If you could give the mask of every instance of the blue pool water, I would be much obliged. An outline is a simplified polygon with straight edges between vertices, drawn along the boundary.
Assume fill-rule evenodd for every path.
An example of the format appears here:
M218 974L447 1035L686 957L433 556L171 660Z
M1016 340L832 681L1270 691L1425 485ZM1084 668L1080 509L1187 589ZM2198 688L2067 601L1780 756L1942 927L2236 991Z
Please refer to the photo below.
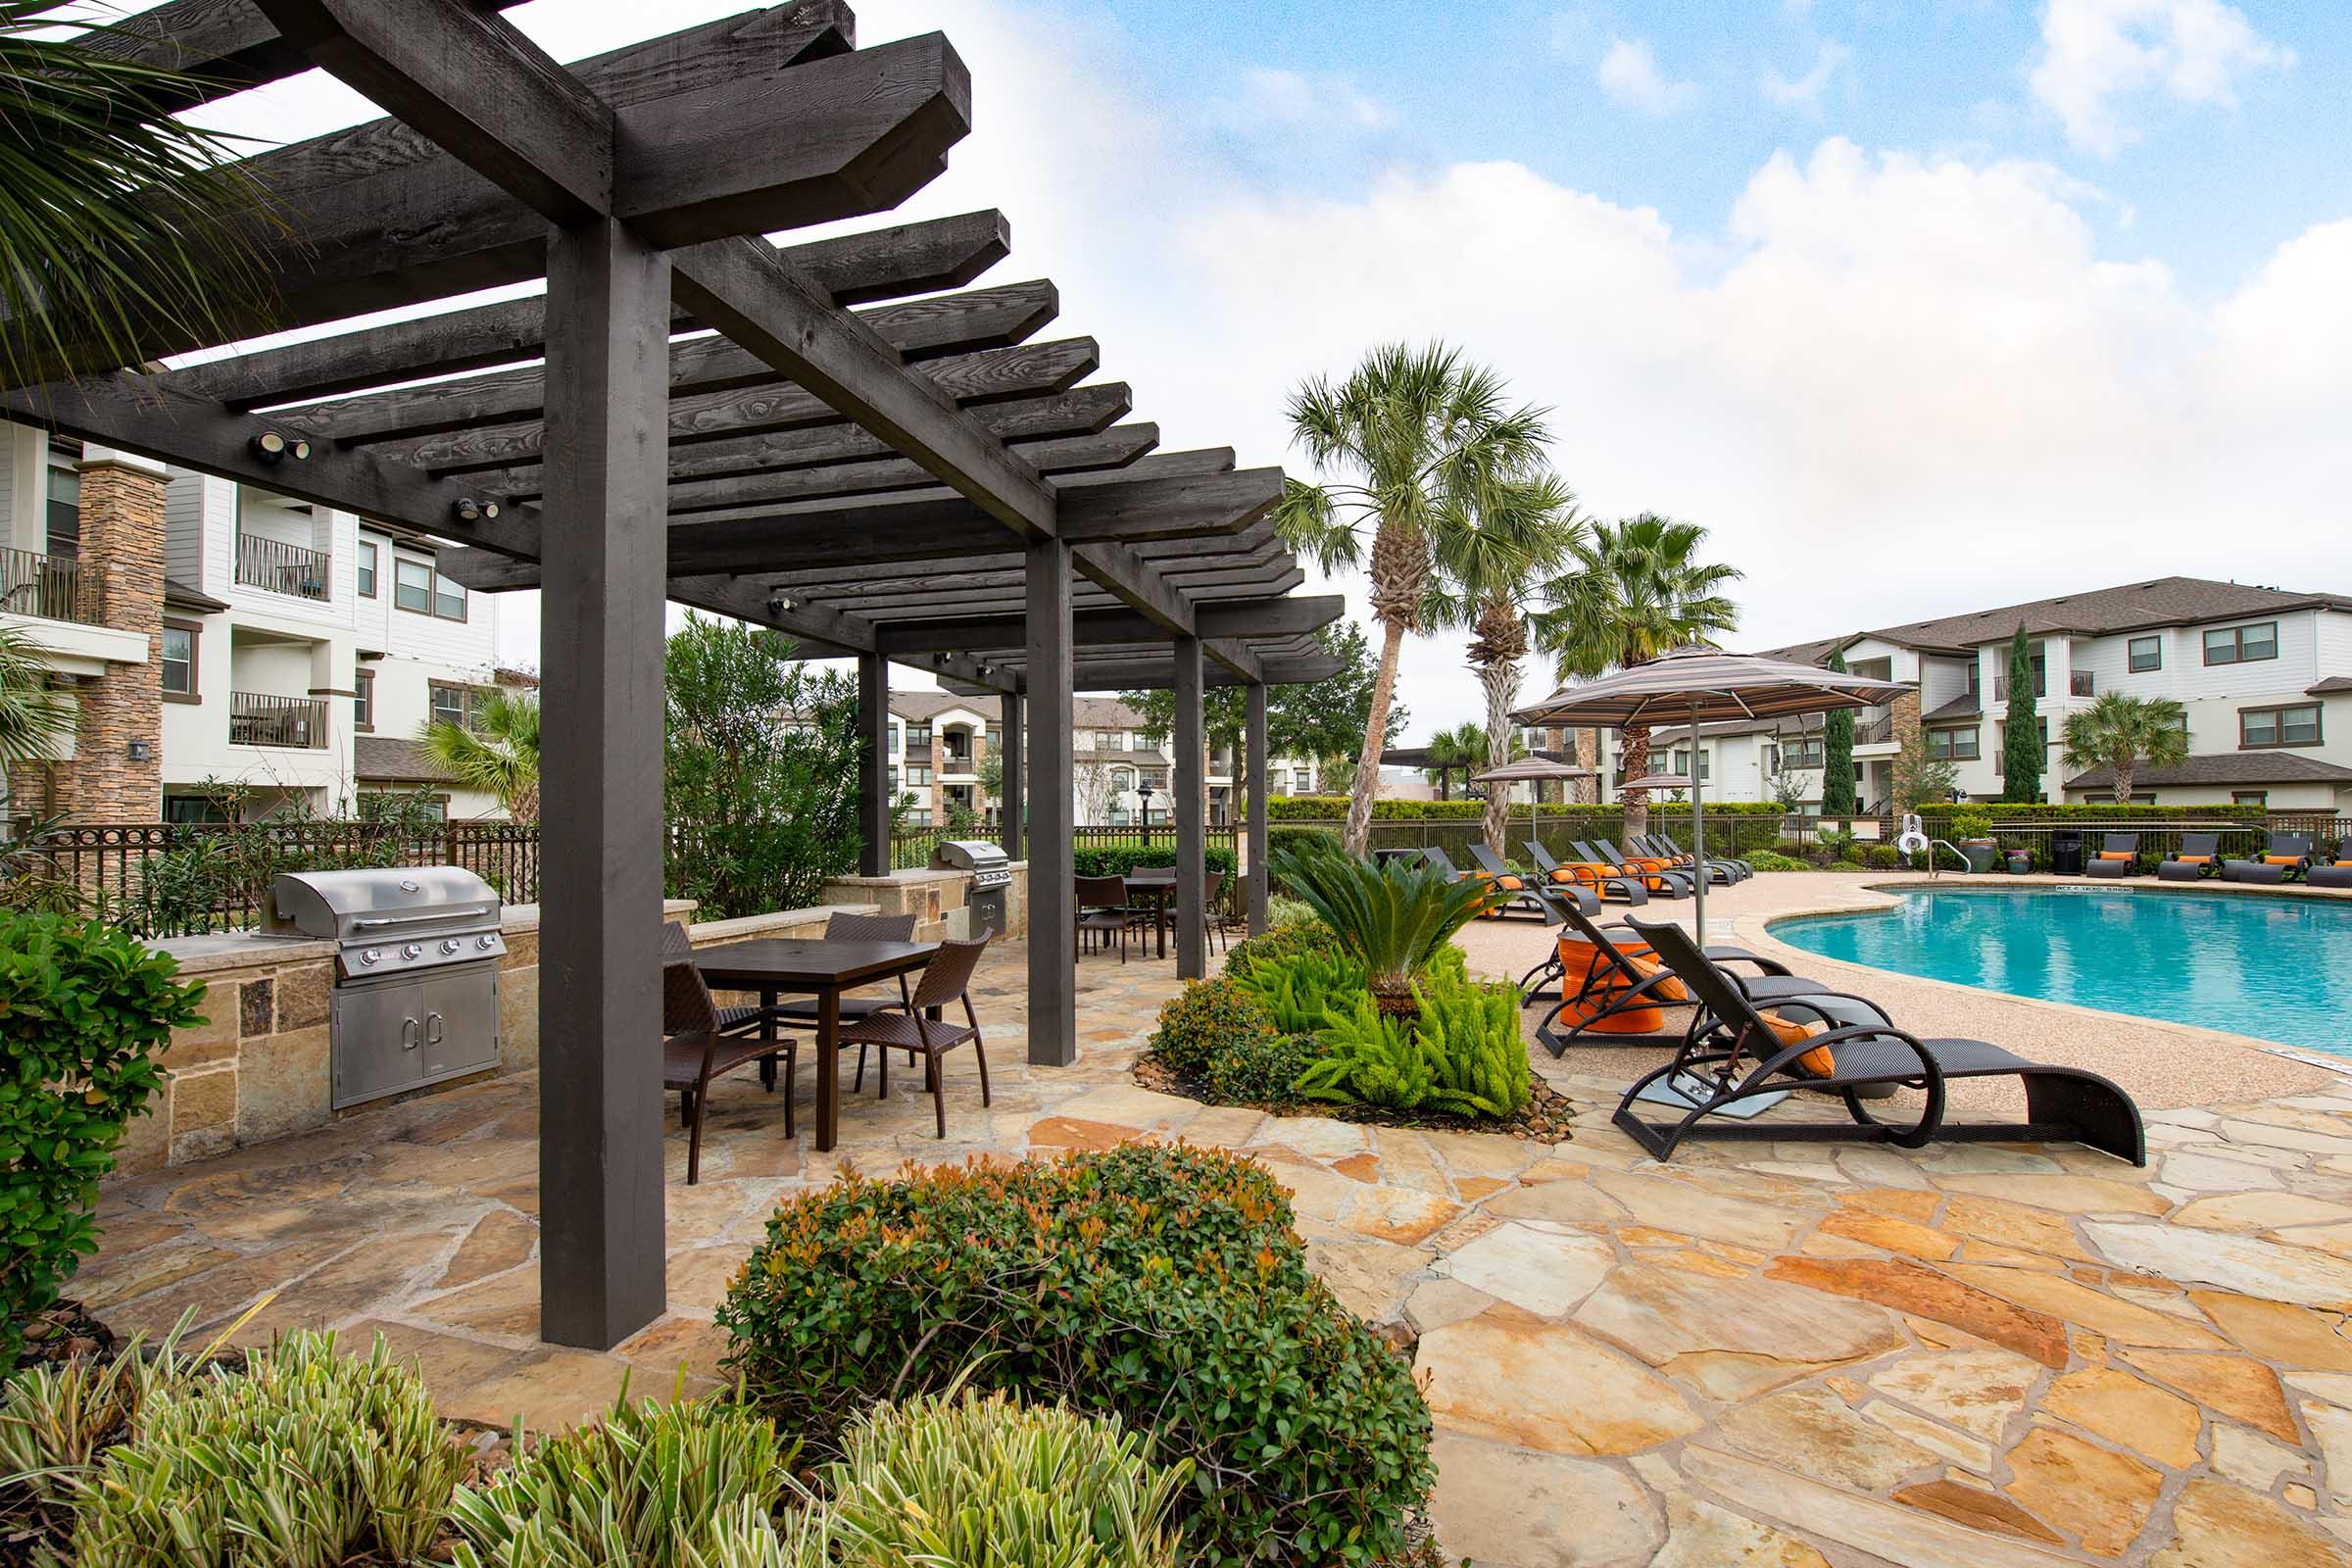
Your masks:
M1909 890L1893 911L1786 920L1772 925L1773 936L1792 946L1838 959L2008 993L2208 1027L2341 1055L2352 1055L2352 906L2314 900L2162 890L2083 889Z

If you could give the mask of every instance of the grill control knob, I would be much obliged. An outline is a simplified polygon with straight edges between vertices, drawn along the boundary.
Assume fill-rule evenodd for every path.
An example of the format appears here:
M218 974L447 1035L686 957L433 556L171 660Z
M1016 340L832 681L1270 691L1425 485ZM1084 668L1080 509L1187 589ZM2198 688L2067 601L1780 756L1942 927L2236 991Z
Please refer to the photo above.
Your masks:
M403 946L399 953L404 959L414 960L421 956L421 948L416 944L409 944Z
M495 939L488 935L479 935L474 942L477 949L486 951L492 949L495 944Z
M369 949L362 952L359 956L363 965L372 966L380 961L381 955L379 950Z
M440 943L440 950L444 956L455 955L460 949L461 945L459 941L453 938L447 938Z

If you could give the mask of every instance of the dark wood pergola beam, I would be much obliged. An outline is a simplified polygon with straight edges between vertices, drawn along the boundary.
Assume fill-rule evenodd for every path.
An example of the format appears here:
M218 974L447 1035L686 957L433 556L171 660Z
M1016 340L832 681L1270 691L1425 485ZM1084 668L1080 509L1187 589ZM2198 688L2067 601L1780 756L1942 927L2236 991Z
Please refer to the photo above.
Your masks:
M538 359L545 349L545 296L533 296L420 317L172 369L156 378L166 388L219 401L237 411L323 398ZM990 210L783 247L787 256L830 291L838 304L866 303L964 287L1010 253L1009 226L1002 215ZM688 314L672 309L673 331L698 325Z
M952 410L961 401L1008 400L1067 390L1100 367L1100 346L1090 337L1024 344L927 361L893 372L926 387L925 400L937 398ZM672 452L699 442L843 425L852 421L815 392L786 377L774 385L754 390L712 393L670 399L667 414ZM414 441L383 443L387 455L435 473L456 474L503 469L540 461L546 436L542 420L474 427ZM888 450L888 437L869 430L868 434ZM983 423L976 430L1001 446Z
M707 510L722 510L745 505L837 498L927 488L936 480L909 460L896 458L715 480L673 482L666 493L669 514L672 518ZM1121 468L1149 452L1158 439L1158 426L1146 421L1117 425L1101 433L1022 444L1015 448L1022 460L1047 476Z
M272 410L269 416L294 429L350 444L423 436L495 422L542 419L546 394L544 371L537 367ZM862 314L862 318L903 356L925 359L1007 347L1024 341L1054 319L1059 306L1051 282L1028 282L881 307ZM676 339L670 344L669 390L672 401L690 396L775 386L784 380L773 368L721 336Z
M898 459L899 454L877 438L850 424L840 423L750 436L735 436L673 446L668 454L671 483L695 479L753 476L865 460ZM1013 443L1099 433L1133 411L1132 389L1122 382L1078 386L1062 392L972 404L974 414L993 434ZM480 471L476 483L489 493L519 498L538 496L544 481L543 467L533 463Z
M1204 602L1189 607L1197 637L1242 639L1285 637L1312 631L1345 615L1345 601L1339 596ZM966 651L985 656L1018 649L1025 635L1024 615L966 615L925 620L894 620L876 629L876 650L888 656ZM1073 611L1073 636L1078 644L1093 646L1165 643L1169 635L1165 627L1143 614L1122 609Z
M1200 540L1151 541L1130 546L1136 556L1162 570L1185 571L1197 564L1219 566L1289 560L1270 521L1262 519L1235 533ZM894 591L910 586L908 573L901 566L824 565L755 573L761 583L824 597L836 592L853 593L881 589ZM1008 572L1017 583L1024 571L1020 555L1000 553L959 558L955 564L955 584L957 588L1003 581ZM1124 470L1131 477L1159 458L1155 455ZM920 580L925 583L942 580L927 574Z
M1173 659L1138 659L1108 662L1080 661L1074 663L1072 689L1079 692L1171 689L1176 685ZM1310 684L1334 678L1343 670L1342 661L1332 655L1283 656L1262 660L1258 676L1253 679L1204 661L1203 683L1212 687ZM941 683L951 694L977 695L1001 689L947 676ZM1019 693L1034 699L1024 668L1010 664L1004 669L992 669L992 680L1010 670Z

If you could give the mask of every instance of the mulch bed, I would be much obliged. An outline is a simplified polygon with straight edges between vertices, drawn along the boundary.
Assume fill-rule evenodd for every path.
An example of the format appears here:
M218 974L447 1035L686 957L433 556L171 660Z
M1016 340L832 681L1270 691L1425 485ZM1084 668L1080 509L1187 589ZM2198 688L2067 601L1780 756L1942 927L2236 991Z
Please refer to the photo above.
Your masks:
M117 1337L103 1322L88 1313L78 1301L62 1299L24 1324L19 1362L21 1368L61 1362L84 1355L109 1355L117 1348Z
M1179 1072L1160 1059L1156 1053L1148 1051L1138 1059L1132 1076L1144 1088L1211 1104L1233 1104L1273 1114L1320 1116L1348 1123L1410 1129L1480 1133L1547 1144L1571 1141L1576 1111L1572 1102L1540 1078L1533 1079L1530 1103L1508 1122L1440 1111L1399 1111L1383 1107L1313 1102L1271 1103L1218 1101L1201 1077Z

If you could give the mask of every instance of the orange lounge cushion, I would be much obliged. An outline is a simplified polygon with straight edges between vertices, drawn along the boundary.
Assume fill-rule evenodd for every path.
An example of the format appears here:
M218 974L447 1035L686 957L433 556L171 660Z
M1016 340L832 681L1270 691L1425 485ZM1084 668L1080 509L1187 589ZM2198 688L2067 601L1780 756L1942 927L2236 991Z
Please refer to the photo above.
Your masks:
M1795 1046L1816 1035L1828 1032L1828 1026L1820 1022L1804 1022L1784 1018L1772 1012L1761 1012L1760 1017L1784 1047ZM1835 1057L1828 1047L1817 1047L1794 1059L1793 1064L1807 1074L1818 1077L1829 1077L1835 1073Z
M1601 1016L1628 989L1599 946L1580 937L1564 936L1557 939L1558 953L1564 970L1563 993L1568 999L1562 1014L1586 1033L1654 1035L1666 1029L1663 1009L1654 1005L1639 1005ZM1599 974L1589 995L1578 999L1579 986ZM1648 951L1629 948L1626 953Z
M2302 864L2305 858L2297 856L2265 855L2262 863L2278 866L2293 866Z
M2207 855L2177 854L2174 858L2176 863L2198 865L2210 863L2212 858Z
M1663 973L1663 967L1648 949L1629 949L1626 953L1627 962L1646 981ZM1682 1003L1691 1001L1690 992L1680 979L1668 974L1650 986L1649 993L1666 1002Z
M2103 861L2128 861L2136 858L2134 852L2100 851L2096 858Z

